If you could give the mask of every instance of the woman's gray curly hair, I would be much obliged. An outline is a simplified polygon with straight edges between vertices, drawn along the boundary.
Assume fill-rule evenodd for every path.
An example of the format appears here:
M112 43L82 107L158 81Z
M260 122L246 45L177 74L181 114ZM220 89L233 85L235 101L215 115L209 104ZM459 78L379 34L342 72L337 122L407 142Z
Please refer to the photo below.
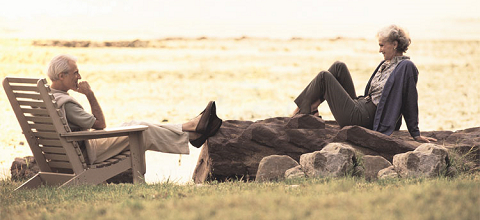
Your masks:
M404 29L403 28L396 25L390 25L379 30L379 31L376 36L379 39L387 40L388 42L392 43L396 41L398 42L398 46L397 46L396 50L400 52L406 52L411 42L411 39L408 32Z
M70 70L69 62L72 61L76 62L77 58L73 56L64 54L60 55L58 55L53 58L52 59L48 67L47 74L50 79L50 80L55 81L59 79L59 74L62 73L68 73Z

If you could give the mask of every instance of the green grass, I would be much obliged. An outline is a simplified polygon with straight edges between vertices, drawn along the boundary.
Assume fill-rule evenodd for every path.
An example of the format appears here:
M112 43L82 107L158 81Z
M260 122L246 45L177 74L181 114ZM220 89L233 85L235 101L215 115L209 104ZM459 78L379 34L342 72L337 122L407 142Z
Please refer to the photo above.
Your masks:
M179 185L168 183L145 185L119 184L115 185L82 186L60 189L45 187L34 190L12 191L21 183L8 180L1 181L1 212L0 219L480 219L480 174L463 174L454 178L412 179L394 179L369 182L351 177L335 179L298 179L272 183L240 182L235 181L223 183L214 182L201 185Z

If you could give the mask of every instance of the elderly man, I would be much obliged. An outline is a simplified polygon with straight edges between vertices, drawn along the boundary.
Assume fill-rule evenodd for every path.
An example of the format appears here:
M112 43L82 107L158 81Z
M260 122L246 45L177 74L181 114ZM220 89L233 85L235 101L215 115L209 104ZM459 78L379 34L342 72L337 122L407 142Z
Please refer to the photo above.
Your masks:
M76 62L76 58L69 55L58 55L51 60L48 69L48 76L52 82L51 85L51 90L59 108L64 112L70 128L73 131L92 129L104 129L106 126L105 118L100 105L96 98L94 92L87 81L78 82L81 77ZM169 125L164 125L133 121L128 123L124 123L123 126L134 125L146 125L149 127L144 133L145 144L146 150L151 150L168 153L189 154L188 141L196 147L201 147L207 138L216 134L223 121L216 116L215 102L211 101L200 115L190 121L183 124ZM128 137L113 137L107 138L90 140L84 144L87 152L88 158L90 164L101 162L106 160L118 154L128 147ZM71 96L67 93L70 89L85 95L88 100L91 107L91 113L85 111L83 107Z

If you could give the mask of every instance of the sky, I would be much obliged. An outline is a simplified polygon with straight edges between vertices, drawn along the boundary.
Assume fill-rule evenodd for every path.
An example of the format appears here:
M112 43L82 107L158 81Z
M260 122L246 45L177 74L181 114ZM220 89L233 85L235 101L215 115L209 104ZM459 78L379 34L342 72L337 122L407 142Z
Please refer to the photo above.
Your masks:
M75 39L153 39L169 37L238 37L242 36L276 38L289 38L293 37L314 38L348 37L373 38L380 28L394 23L402 26L409 30L412 37L443 39L480 39L480 0L412 0L390 1L368 0L359 1L335 0L297 0L293 1L277 0L239 0L172 0L166 1L100 0L71 0L67 1L55 0L17 0L15 1L1 1L0 6L0 37Z

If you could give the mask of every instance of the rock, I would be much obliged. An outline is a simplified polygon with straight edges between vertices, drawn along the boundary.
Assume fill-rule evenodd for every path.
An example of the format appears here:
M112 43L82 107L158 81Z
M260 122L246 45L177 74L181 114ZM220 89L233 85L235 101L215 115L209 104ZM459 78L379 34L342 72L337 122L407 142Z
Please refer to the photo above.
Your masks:
M336 142L346 142L351 144L357 150L366 155L377 155L381 156L385 158L391 162L394 155L414 150L416 146L406 142L362 127L358 126L347 126L340 130L340 131L336 137L331 141Z
M300 159L300 164L308 177L336 177L345 176L348 172L353 170L355 157L353 148L347 144L339 143L330 143L321 150L311 153L303 154Z
M445 141L448 143L455 143L459 145L479 146L480 144L480 127L473 127L475 128L471 128L457 131L447 137Z
M12 163L11 170L11 179L14 180L18 180L22 181L30 178L37 174L40 170L33 156L28 156L21 158L17 157Z
M256 181L262 182L265 181L272 181L284 179L285 173L288 169L298 166L299 164L294 160L290 157L285 155L272 155L263 158L260 162L256 176Z
M246 121L226 120L216 135L208 139L207 143L203 147L194 172L193 179L197 184L207 180L216 180L221 181L232 179L254 180L260 161L265 157L271 155L287 155L299 162L301 154L319 151L328 144L334 142L344 142L350 144L356 151L365 155L382 156L392 163L393 155L414 150L420 144L412 139L407 132L399 131L394 134L399 138L388 136L357 126L348 126L341 129L335 121L325 121L316 116L299 114L294 117L281 117L271 118L254 122ZM449 132L439 132L438 136L446 138Z
M421 134L422 136L431 137L436 139L439 141L436 143L444 143L447 138L454 133L451 131L422 131ZM391 136L392 138L401 140L410 144L417 147L422 144L422 143L415 141L411 136L408 131L402 131L394 131L392 135Z
M223 181L229 179L255 180L258 167L260 162L264 157L272 155L286 155L298 162L302 154L321 150L335 136L339 129L338 125L330 122L326 123L318 117L310 115L298 115L295 117L278 117L254 122L248 121L225 120L216 135L208 139L206 144L202 148L193 176L194 182L201 183L206 180L214 180Z
M285 178L287 179L298 178L302 178L306 176L303 170L302 169L301 165L298 165L298 166L291 168L286 171L285 172Z
M453 132L451 131L426 131L422 132L422 136L432 137L438 140L436 143L442 145L448 149L451 157L459 156L453 159L460 159L459 163L464 163L469 164L464 168L470 170L479 169L474 167L480 167L480 127L475 127L466 129ZM413 145L418 146L422 144L412 140L412 138L407 131L395 131L391 136L394 138L402 140Z
M363 166L365 170L365 179L368 181L372 181L377 179L378 172L383 169L390 167L392 164L384 158L380 156L375 156L365 155L363 158Z
M422 136L432 137L437 139L437 144L445 146L449 151L457 154L472 163L476 164L476 166L480 166L480 127L467 128L469 129L459 130L454 132L450 131L428 131L422 132ZM395 131L392 135L393 138L400 139L407 142L417 146L422 144L414 141L413 141L407 131Z
M202 149L194 173L193 178L196 183L201 183L207 180L214 180L223 181L231 179L255 180L256 173L260 162L264 157L272 155L287 155L299 162L301 154L319 151L329 143L338 142L349 143L356 151L365 155L382 156L391 163L395 155L415 150L421 143L415 142L407 131L395 131L390 137L358 126L348 126L341 129L335 121L325 121L318 117L310 115L297 115L293 117L281 117L271 118L254 122L248 121L227 120L223 122L222 126L217 134L209 139ZM456 132L446 131L434 131L422 132L422 135L437 138L439 144L462 151L477 158L479 151L469 152L468 144L474 144L475 150L479 147L478 143L479 127ZM455 140L461 140L462 147L455 148Z
M378 179L382 179L397 178L399 177L398 173L395 170L393 165L378 171L377 178Z
M393 165L398 173L401 177L434 177L439 175L443 172L446 172L447 167L448 155L447 149L444 147L430 143L420 145L415 151L395 155L393 161Z

